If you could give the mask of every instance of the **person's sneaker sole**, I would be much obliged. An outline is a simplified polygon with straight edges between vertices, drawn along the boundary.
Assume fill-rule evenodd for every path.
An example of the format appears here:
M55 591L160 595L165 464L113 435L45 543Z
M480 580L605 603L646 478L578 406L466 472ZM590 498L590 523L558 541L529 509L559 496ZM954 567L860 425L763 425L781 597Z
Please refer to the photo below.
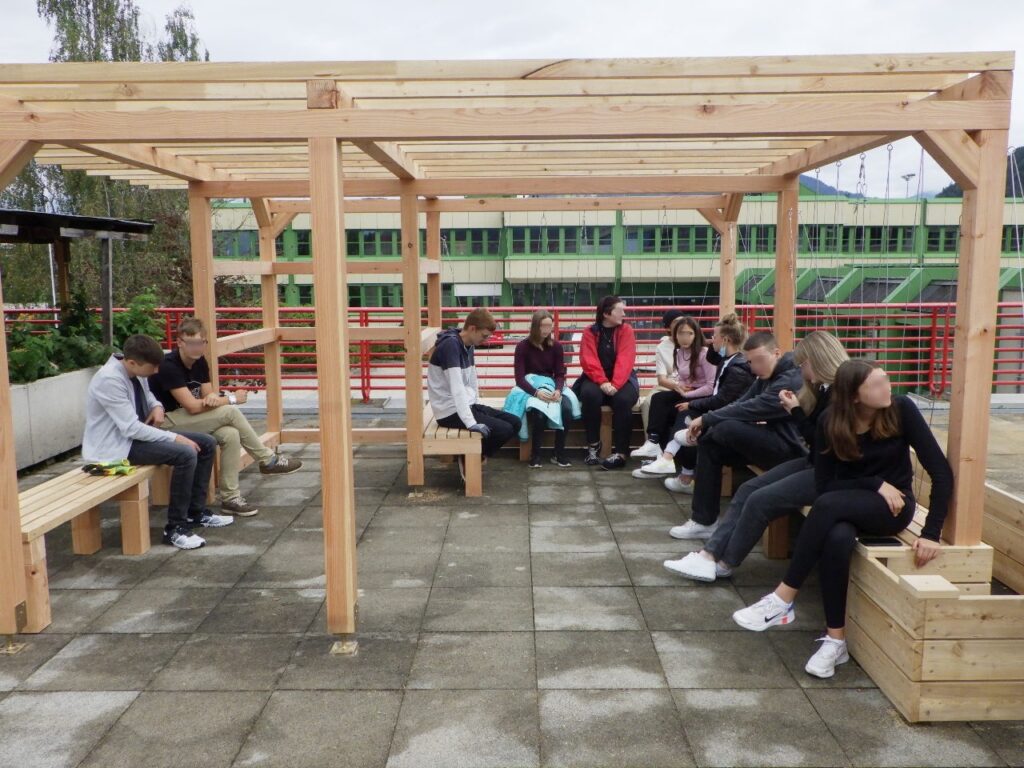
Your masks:
M715 576L708 578L674 568L669 565L670 560L663 563L663 567L668 571L676 575L692 580L704 583L712 583L717 580Z

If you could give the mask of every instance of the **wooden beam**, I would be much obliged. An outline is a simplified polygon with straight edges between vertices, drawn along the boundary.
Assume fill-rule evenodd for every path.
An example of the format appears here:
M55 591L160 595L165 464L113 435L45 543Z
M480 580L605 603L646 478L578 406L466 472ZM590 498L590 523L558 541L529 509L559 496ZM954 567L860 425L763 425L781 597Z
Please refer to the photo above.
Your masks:
M410 486L423 485L425 471L423 445L423 398L422 389L423 363L421 359L421 306L418 207L417 195L411 189L412 181L401 181L401 198L402 274L403 325L405 336L405 370L407 453L407 481Z
M417 162L412 160L393 142L356 141L352 143L399 179L413 179L420 178L424 175Z
M214 289L214 277L215 273L213 247L212 211L209 199L195 194L193 190L197 182L189 182L189 208L190 242L192 261L193 295L193 304L195 316L203 322L207 330L208 344L207 354L212 387L215 392L219 390L219 370L216 331L216 307Z
M799 182L798 176L793 175L787 189L779 193L777 204L776 252L775 269L775 286L773 320L773 331L780 348L786 351L792 351L795 339L795 290L797 262Z
M330 633L352 634L356 628L355 612L357 595L355 506L348 354L349 345L346 252L343 219L344 193L342 185L341 153L338 141L329 137L309 138L310 179L314 274L316 338L320 422L323 432L330 436L322 445L322 496L327 604L327 628Z
M309 135L354 141L581 139L700 137L895 134L944 129L997 130L1009 128L1009 101L953 101L923 100L906 103L880 97L878 103L820 99L786 102L784 109L773 103L730 106L640 106L628 110L607 106L561 107L517 110L461 109L371 109L343 108L327 110L196 110L176 109L130 112L111 110L37 111L0 111L0 136L16 140L57 143L222 142L294 141Z
M723 218L728 222L738 222L738 220L744 197L743 193L736 193L725 196L726 200L722 207L723 213Z
M984 131L976 138L980 153L977 189L965 189L963 200L955 337L947 453L955 476L953 504L945 525L945 536L952 544L974 544L981 541L985 498L985 478L997 316L997 306L1005 188L1007 131Z
M223 356L271 343L277 340L277 330L275 326L270 328L261 328L217 338L217 356Z
M261 275L274 274L275 264L261 261L215 259L213 267L213 274L216 276L228 276Z
M265 198L253 197L250 200L250 206L253 212L258 228L266 228L272 225L274 213L271 210Z
M41 147L39 143L27 141L0 141L0 191L16 178Z
M261 275L261 311L263 328L273 330L273 338L266 342L263 348L265 376L266 406L266 426L268 431L280 433L283 422L282 364L281 347L278 336L279 306L277 276L273 269L276 257L276 235L274 224L280 217L290 222L294 215L288 214L273 214L264 200L259 198L259 204L262 209L257 221L262 220L259 229L259 247L260 263L271 268L271 273Z
M68 142L64 146L133 167L153 171L162 175L189 181L231 180L231 174L217 169L205 163L198 162L185 157L179 157L170 152L142 144L130 143L118 144L114 143L96 144Z
M721 211L717 209L701 208L699 212L720 235L726 227L727 223L723 217Z
M420 200L420 212L431 213L474 212L532 212L630 210L646 211L667 210L693 210L703 208L724 208L729 195L679 195L675 196L522 198L469 198L461 200L444 199L440 200ZM346 211L350 213L399 213L400 201L393 199L350 199L346 199ZM271 200L271 210L296 214L309 212L308 200L289 200ZM742 193L735 195L742 201Z
M914 137L925 150L963 190L976 189L978 180L980 161L980 150L972 138L962 130L949 131L926 131L914 134Z

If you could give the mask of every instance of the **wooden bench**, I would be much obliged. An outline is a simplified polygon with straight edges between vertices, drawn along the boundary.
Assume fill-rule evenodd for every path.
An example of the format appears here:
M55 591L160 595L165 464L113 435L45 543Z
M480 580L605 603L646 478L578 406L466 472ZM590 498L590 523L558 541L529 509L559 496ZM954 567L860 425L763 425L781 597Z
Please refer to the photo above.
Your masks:
M19 502L27 596L26 601L27 622L23 632L38 633L51 623L51 616L45 542L45 534L70 520L72 528L72 549L75 554L87 555L97 552L102 546L101 525L99 505L112 499L120 503L122 550L126 555L140 555L150 550L149 506L149 483L155 471L154 467L138 467L130 475L92 476L77 468L39 485L19 493Z
M422 448L424 456L463 456L465 464L465 492L467 497L482 497L482 435L468 430L439 426L428 403L425 407L423 417L424 427Z

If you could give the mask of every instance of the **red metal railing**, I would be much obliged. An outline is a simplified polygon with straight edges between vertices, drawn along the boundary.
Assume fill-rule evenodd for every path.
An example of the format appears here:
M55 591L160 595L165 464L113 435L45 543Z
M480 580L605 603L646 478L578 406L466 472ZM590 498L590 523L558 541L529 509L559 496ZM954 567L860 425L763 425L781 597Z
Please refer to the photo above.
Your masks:
M796 309L797 337L819 328L837 334L852 356L872 356L885 364L894 383L903 390L940 397L950 388L956 305L948 303L890 304L798 305ZM350 345L351 382L364 401L405 390L402 344L361 341ZM476 355L482 389L501 390L511 386L514 345L527 334L534 307L492 307L500 331ZM995 392L1024 392L1024 303L999 303L994 380ZM662 334L660 319L667 306L629 306L627 319L636 329L638 369L642 387L654 384L654 350ZM316 390L316 352L312 342L285 344L282 350L283 387L290 390ZM580 373L576 349L579 333L594 321L593 309L588 307L551 307L557 335L567 347L570 380ZM255 389L263 389L266 380L262 350L252 350L220 358L222 382ZM217 309L217 336L262 327L260 307L222 307ZM349 310L350 324L362 327L402 326L402 308L360 308ZM742 305L736 310L750 331L771 329L772 308L768 305ZM56 323L53 309L5 310L5 322L25 321L43 327ZM278 322L282 326L307 326L313 324L313 308L281 308ZM159 309L165 323L165 338L170 344L179 321L193 312L189 307ZM720 314L716 305L684 307L707 331ZM444 327L459 325L468 309L445 306L442 314Z

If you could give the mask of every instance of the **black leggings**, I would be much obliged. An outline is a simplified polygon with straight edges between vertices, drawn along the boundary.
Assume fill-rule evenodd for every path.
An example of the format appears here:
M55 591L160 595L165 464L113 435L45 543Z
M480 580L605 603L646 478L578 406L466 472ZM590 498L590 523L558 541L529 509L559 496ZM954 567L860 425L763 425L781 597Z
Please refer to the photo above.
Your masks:
M656 391L651 397L651 402L648 417L648 424L647 435L648 439L660 443L662 449L670 441L674 432L673 426L679 413L675 406L684 400L676 391Z
M913 519L916 501L908 494L902 511L895 517L885 500L877 491L855 490L826 492L818 497L801 529L794 547L794 554L783 583L795 589L801 587L816 563L818 563L827 628L838 629L845 627L847 595L850 563L858 534L891 536L903 531Z
M596 444L600 441L601 409L603 405L608 405L612 408L613 444L613 451L625 455L629 452L632 423L632 408L640 397L635 385L628 380L614 396L606 396L597 384L584 377L579 384L579 394L586 437L588 444Z
M568 430L573 419L572 406L568 398L563 396L560 403L563 429L555 430L554 444L556 455L561 456L565 450ZM532 454L535 456L539 455L543 442L543 435L548 423L547 415L537 410L530 410L528 414L532 443Z

